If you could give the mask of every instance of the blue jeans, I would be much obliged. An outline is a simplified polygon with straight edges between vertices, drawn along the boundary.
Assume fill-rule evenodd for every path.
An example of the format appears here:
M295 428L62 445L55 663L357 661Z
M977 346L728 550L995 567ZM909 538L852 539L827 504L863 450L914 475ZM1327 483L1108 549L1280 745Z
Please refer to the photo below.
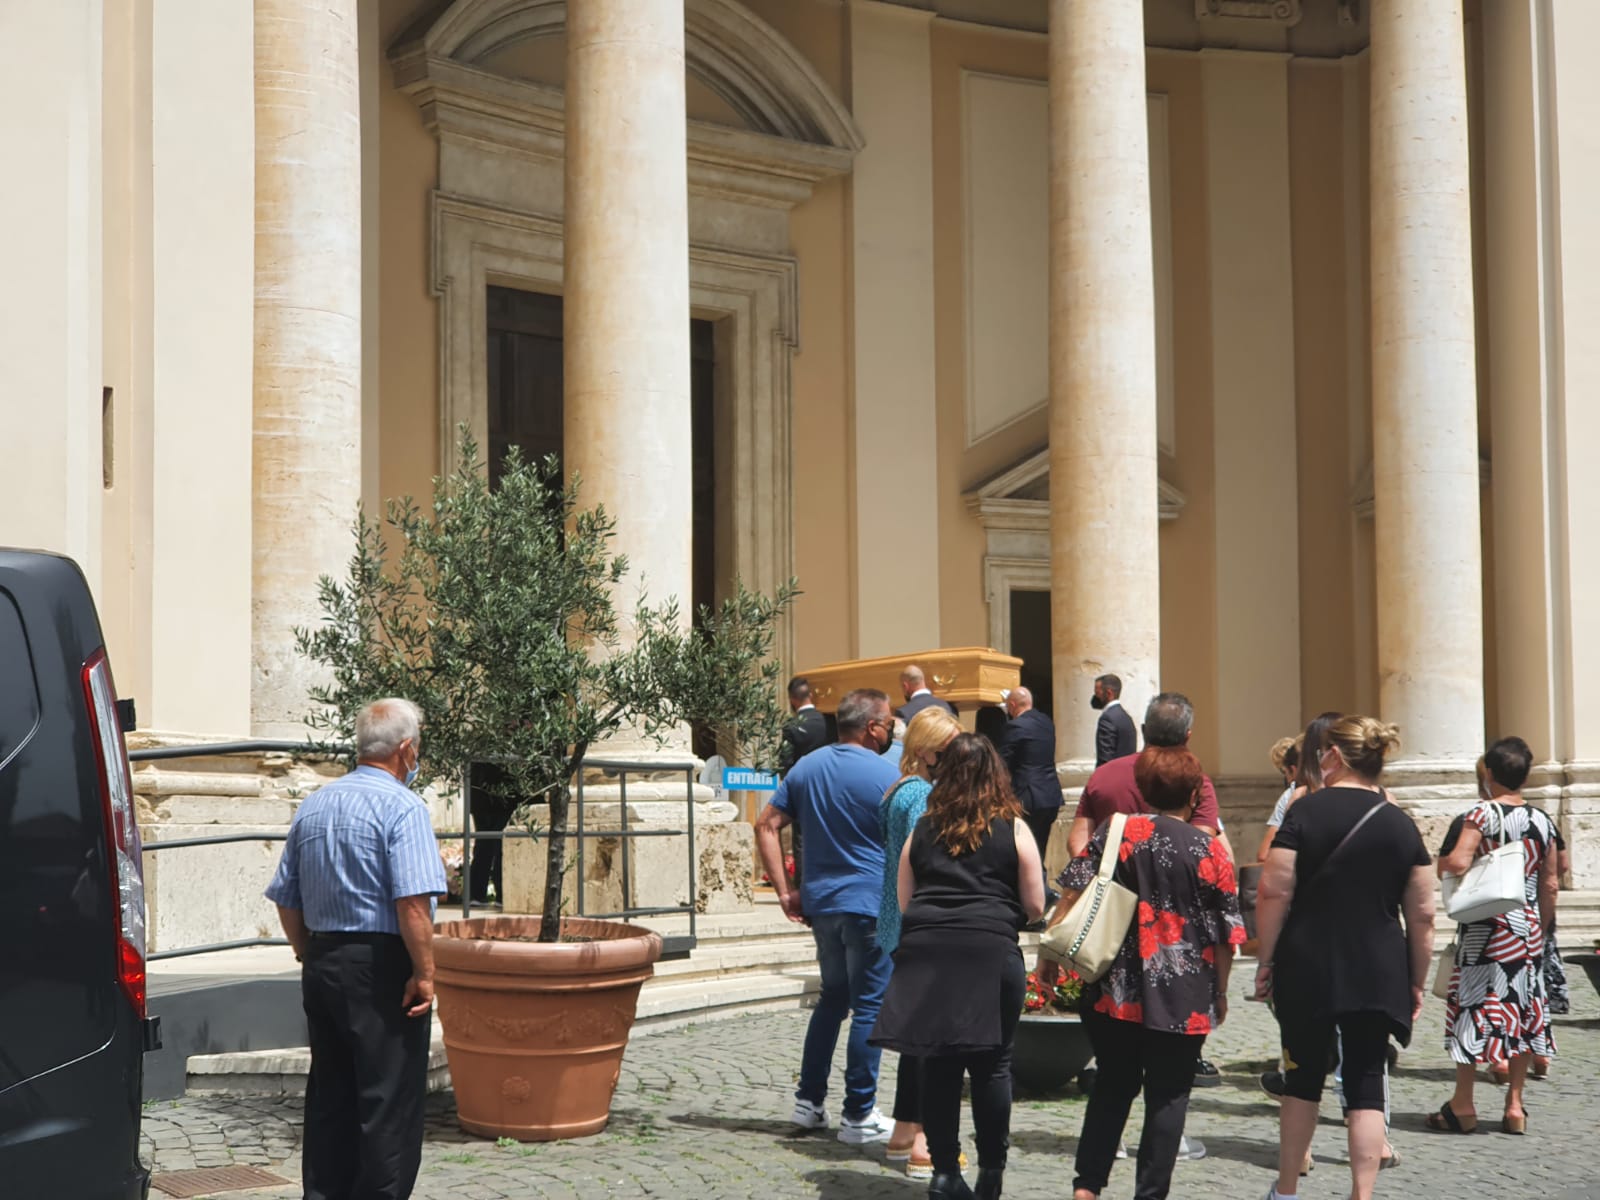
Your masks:
M859 1119L874 1108L881 1052L867 1043L877 1018L892 969L892 961L876 942L876 916L852 914L822 914L811 918L822 984L820 997L808 1024L796 1097L821 1106L824 1100L840 1028L847 1015L852 1019L846 1054L844 1116Z

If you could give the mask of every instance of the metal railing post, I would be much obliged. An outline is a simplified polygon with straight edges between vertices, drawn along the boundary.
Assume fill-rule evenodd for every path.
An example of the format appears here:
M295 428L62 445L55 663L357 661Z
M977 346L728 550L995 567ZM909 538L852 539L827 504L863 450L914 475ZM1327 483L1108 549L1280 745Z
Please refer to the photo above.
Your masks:
M692 944L697 944L697 893L695 873L696 859L696 846L694 816L694 770L692 766L685 768L687 813L688 871L688 885L687 904L689 920L689 936Z
M619 847L622 863L622 906L625 910L634 904L630 884L630 874L627 799L627 788L628 772L625 770L620 773L620 825L621 835Z
M471 819L471 798L472 794L471 765L464 768L461 788L463 808L462 827L462 920L471 918L471 863L473 834ZM505 898L500 897L503 908Z
M580 918L584 916L585 902L584 843L584 786L583 779L584 765L581 761L578 766L577 811L577 821L576 825L578 846L576 855L577 871L577 914ZM564 879L560 883L564 891Z

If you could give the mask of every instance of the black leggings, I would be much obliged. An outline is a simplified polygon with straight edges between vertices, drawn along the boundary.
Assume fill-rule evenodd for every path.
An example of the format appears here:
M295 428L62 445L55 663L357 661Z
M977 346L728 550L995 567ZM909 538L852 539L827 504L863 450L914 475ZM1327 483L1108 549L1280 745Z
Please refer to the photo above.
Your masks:
M1001 1045L995 1049L961 1054L929 1056L920 1060L922 1079L922 1118L932 1164L938 1173L960 1174L960 1111L963 1076L970 1075L974 1136L980 1168L1003 1169L1009 1148L1009 1127L1012 1097L1011 1059L1015 1032L1023 1005L1026 972L1020 955L1008 956L999 986Z
M1277 1013L1283 1046L1285 1094L1305 1101L1320 1102L1326 1077L1336 1057L1336 1032L1341 1040L1343 1056L1340 1065L1345 1109L1385 1111L1384 1079L1391 1022L1385 1014L1369 1012L1347 1014L1334 1018L1295 1020L1280 1007Z
M894 1096L892 1116L895 1121L921 1125L922 1120L921 1098L922 1080L922 1060L914 1055L901 1054L898 1059L896 1088Z
M1097 1076L1086 1110L1076 1157L1074 1187L1100 1194L1108 1182L1133 1100L1144 1090L1145 1120L1137 1156L1135 1200L1163 1200L1168 1194L1185 1123L1189 1097L1204 1037L1155 1031L1090 1010L1081 1017L1096 1055Z

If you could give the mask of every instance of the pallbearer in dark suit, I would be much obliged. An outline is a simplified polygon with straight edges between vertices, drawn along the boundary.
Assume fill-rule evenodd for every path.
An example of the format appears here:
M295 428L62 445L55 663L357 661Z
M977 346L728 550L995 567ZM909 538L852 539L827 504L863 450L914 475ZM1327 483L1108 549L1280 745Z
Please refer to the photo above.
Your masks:
M789 703L794 715L782 730L782 742L778 767L781 774L786 774L801 757L832 742L826 718L814 705L810 683L804 676L796 676L788 684Z
M1118 676L1106 673L1095 680L1091 706L1102 711L1096 729L1096 767L1115 759L1135 754L1138 750L1136 727L1131 717L1119 702L1122 684Z
M811 686L804 676L795 676L788 684L789 703L794 715L783 729L778 772L784 777L802 757L835 741L830 731L827 719L814 705ZM800 823L790 825L791 848L794 865L794 886L799 887L803 868L803 846Z
M1011 775L1012 788L1024 810L1024 817L1043 858L1063 800L1063 794L1056 771L1056 733L1051 717L1033 708L1033 698L1029 688L1017 687L1006 695L1005 706L1009 719L999 743L1000 754Z
M925 674L920 666L911 663L902 670L900 678L901 689L906 703L893 714L907 724L920 712L931 706L942 708L953 716L957 715L955 707L947 701L933 695L926 685Z

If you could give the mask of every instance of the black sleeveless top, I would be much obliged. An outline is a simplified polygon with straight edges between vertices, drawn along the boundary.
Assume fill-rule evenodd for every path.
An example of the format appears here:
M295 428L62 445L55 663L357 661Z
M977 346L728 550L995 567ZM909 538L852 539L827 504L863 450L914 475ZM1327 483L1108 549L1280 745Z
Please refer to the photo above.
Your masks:
M915 931L949 930L994 933L1011 939L1026 924L1018 887L1019 868L1013 824L1005 820L994 822L974 851L955 856L938 839L929 817L924 816L917 824L911 836L910 862L915 883L912 899L902 918L903 938Z

